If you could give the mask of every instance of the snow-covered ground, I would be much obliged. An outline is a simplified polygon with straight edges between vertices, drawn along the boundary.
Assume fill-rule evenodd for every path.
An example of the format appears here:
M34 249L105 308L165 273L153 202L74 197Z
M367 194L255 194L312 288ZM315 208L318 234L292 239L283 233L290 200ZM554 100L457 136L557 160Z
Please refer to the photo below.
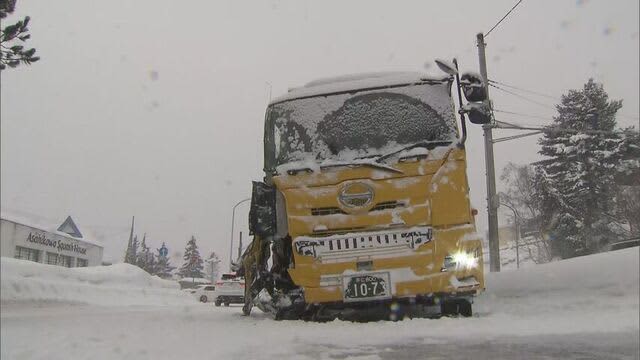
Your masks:
M164 280L155 276L151 276L143 270L135 266L123 263L114 265L80 268L68 268L3 257L0 260L1 286L0 297L3 303L12 302L23 302L73 304L85 304L110 306L157 305L185 305L191 303L192 298L179 290L179 286L176 281Z
M1 358L6 359L263 359L419 359L423 358L486 359L504 358L635 359L639 358L639 249L632 248L613 252L487 275L487 291L476 301L474 318L417 319L394 322L354 323L338 321L323 324L294 321L277 322L257 311L250 317L240 316L240 307L218 308L210 304L199 304L176 290L137 274L114 267L87 269L59 269L59 274L47 279L63 282L65 272L71 288L87 286L80 294L90 291L91 286L103 293L102 300L84 294L81 301L70 304L67 296L56 296L53 304L32 283L46 283L45 274L21 267L51 271L51 267L2 259L2 287ZM138 289L141 283L146 290L148 303L143 306L144 295L128 301L124 291L122 298L106 288ZM20 282L23 289L5 296L5 290ZM128 278L128 273L137 279L134 286L119 284ZM110 270L119 276L118 280L106 275ZM91 281L94 271L99 281ZM11 279L10 285L5 286L6 277ZM152 299L153 295L167 299Z

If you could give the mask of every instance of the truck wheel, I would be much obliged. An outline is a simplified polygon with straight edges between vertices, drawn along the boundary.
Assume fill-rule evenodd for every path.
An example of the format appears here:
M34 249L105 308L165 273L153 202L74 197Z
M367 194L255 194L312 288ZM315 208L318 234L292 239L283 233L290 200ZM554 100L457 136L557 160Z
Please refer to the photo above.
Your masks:
M230 303L228 302L224 302L224 306L227 307L229 307Z
M221 301L217 299L216 298L215 305L217 307L221 306Z
M205 295L203 295L200 297L200 301L204 303L206 303L208 299L207 298Z
M251 312L252 308L252 304L250 303L245 302L243 307L242 308L242 312L244 316L249 316Z
M464 300L459 302L458 307L459 314L464 317L471 317L472 315L472 306L471 302Z
M470 301L462 299L456 299L454 300L446 301L441 304L441 311L442 315L447 316L455 316L459 315L465 317L472 317L472 305Z

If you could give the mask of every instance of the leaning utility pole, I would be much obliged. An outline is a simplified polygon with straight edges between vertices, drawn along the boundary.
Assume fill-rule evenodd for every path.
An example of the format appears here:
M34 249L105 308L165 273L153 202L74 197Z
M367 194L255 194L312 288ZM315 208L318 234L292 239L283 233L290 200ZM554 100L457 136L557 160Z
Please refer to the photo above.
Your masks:
M483 125L485 150L486 177L487 193L487 208L488 212L489 240L490 272L500 272L500 267L499 240L497 211L499 202L497 198L496 189L492 129L494 125L493 123ZM488 81L486 62L484 37L483 33L477 33L477 41L480 71L484 81L487 97L485 101L492 108L491 102L489 98Z
M132 219L131 229L129 238L127 248L125 255L124 262L133 264L135 263L135 259L133 259L133 236L134 230L135 216L133 216Z
M240 231L239 236L238 256L238 260L239 262L242 256L242 250L243 246L242 243L242 231Z

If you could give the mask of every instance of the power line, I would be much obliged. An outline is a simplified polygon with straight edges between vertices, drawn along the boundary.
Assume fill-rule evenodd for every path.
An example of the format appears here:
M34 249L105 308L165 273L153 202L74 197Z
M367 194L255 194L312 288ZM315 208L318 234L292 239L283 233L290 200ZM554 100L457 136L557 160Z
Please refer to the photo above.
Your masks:
M491 86L506 93L510 94L513 96L517 97L534 104L547 108L554 110L556 110L553 106L543 103L537 101L529 98L527 97L505 89L494 84L488 84Z
M496 86L496 84L505 87L524 92L561 102L561 98L549 95L539 92L518 87L501 82L494 80L489 79L488 81L490 86L496 87L498 89L503 91L507 91ZM616 115L620 117L629 119L634 120L639 120L640 118L638 115L625 114L617 113ZM517 95L514 93L510 92L510 94L523 98L527 99L527 101L533 102L535 101L525 97L521 95ZM544 105L541 103L535 102L537 104L542 106L549 107L549 105ZM534 116L528 116L531 117L536 117Z
M521 91L547 98L557 101L561 101L561 99L560 98L549 95L539 92L531 90L529 90L518 87L493 80L489 79L488 82L491 83L500 85L505 87L510 88Z
M542 116L525 114L521 113L504 110L494 109L493 111L495 112L524 117L529 118L546 120L550 121L554 121L554 119L550 117L546 117Z
M509 14L524 0L520 0L501 18L484 36L485 38L488 37L488 36L500 23L509 16Z

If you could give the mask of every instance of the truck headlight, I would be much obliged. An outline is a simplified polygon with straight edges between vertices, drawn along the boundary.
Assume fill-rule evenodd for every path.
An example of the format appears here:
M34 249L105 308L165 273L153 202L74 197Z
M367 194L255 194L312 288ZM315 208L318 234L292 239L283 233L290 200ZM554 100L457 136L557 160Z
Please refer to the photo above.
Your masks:
M445 256L443 267L440 271L462 270L466 270L476 268L478 265L478 260L477 251L465 252L467 251L461 251Z

